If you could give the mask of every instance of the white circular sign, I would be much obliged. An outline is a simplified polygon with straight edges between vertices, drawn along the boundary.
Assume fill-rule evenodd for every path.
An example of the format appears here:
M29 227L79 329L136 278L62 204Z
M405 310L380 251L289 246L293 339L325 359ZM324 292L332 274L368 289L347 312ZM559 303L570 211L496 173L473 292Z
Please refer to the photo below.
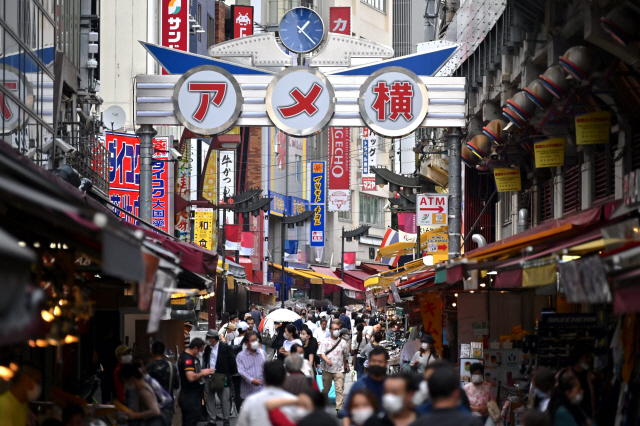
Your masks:
M242 111L243 99L240 87L232 75L225 70L215 66L205 65L194 68L183 74L174 87L173 100L173 105L176 116L183 125L197 135L211 136L225 133L231 128L239 117Z
M379 135L387 137L401 137L409 134L416 130L426 118L428 106L428 96L426 87L417 75L406 69L398 67L386 67L375 72L368 78L361 87L358 101L361 116L369 128Z
M309 136L320 132L329 122L334 115L335 95L333 87L326 77L317 70L305 67L292 67L275 76L267 88L266 99L266 106L269 117L278 129L292 136Z
M14 96L22 101L29 109L33 109L34 100L32 83L28 82L22 73L17 69L8 65L4 65L3 85L5 89ZM22 128L28 119L29 115L20 109L19 105L9 97L0 92L0 134L10 134Z

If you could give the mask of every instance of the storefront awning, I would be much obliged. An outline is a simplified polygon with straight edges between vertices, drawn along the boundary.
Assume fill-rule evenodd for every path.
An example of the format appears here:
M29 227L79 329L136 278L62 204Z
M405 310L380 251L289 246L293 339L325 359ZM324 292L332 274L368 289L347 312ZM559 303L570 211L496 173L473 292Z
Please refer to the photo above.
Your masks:
M363 292L363 280L358 279L357 276L363 272L359 271L345 271L345 282L339 278L328 268L312 266L311 268L319 277L323 278L325 284L331 284L346 290L352 291ZM362 287L356 285L352 282L346 282L346 281L350 281L355 278L361 283ZM331 293L335 291L335 289L325 287L325 293ZM331 279L331 275L336 278Z
M253 284L248 286L248 290L252 292L256 292L266 294L275 294L277 289L273 286L257 285Z
M323 280L314 275L310 274L307 272L299 269L293 268L285 267L285 272L291 275L291 276L307 280L312 284L323 284ZM282 270L282 266L274 263L270 263L275 269Z
M224 270L228 271L232 275L236 277L246 277L246 272L244 266L241 265L227 258L224 265L225 266ZM223 272L222 265L223 267L222 259L218 259L217 270L218 274Z
M360 270L361 269L365 272L372 274L374 274L388 271L389 269L389 265L385 264L371 263L366 263L362 262L360 266Z
M409 274L429 269L430 267L425 266L423 259L421 258L407 263L401 267L378 274L372 276L365 280L364 284L365 288L370 289L375 292L388 288L391 283L404 276L408 276Z
M339 285L343 284L342 280L335 275L329 268L325 268L321 267L311 266L311 270L313 270L308 272L308 273L316 276L322 279L324 284L328 284Z

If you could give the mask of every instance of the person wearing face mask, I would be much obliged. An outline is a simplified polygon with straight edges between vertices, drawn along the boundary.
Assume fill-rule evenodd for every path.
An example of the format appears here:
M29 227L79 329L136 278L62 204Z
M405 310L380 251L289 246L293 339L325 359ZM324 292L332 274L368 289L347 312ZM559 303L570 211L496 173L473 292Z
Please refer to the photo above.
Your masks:
M594 384L596 376L591 370L593 363L593 348L586 344L580 343L572 348L569 358L571 363L571 366L558 372L556 379L557 383L564 375L571 375L577 377L584 393L584 397L580 404L580 408L592 418L596 415L595 409L597 397L596 392L597 387Z
M316 374L314 369L311 364L308 360L304 358L305 355L304 348L296 344L291 347L291 354L296 355L301 358L303 362L302 366L300 370L302 374L303 374L307 377L315 379ZM318 385L315 380L313 380L314 388Z
M129 420L141 420L149 422L148 424L156 424L160 425L164 424L164 420L161 415L161 411L157 403L156 395L150 386L145 381L142 373L138 367L132 364L124 364L120 370L120 376L126 388L132 390L136 397L131 412L127 413ZM155 422L150 421L155 420Z
M490 383L484 381L484 368L482 364L478 363L475 363L470 366L471 382L465 385L464 389L469 399L471 407L472 413L475 417L480 417L485 421L489 415L487 407L487 402L496 400Z
M319 345L318 354L322 361L321 366L323 387L322 391L326 399L331 388L332 382L335 382L336 406L337 413L341 412L343 405L343 397L344 373L349 371L348 361L349 347L349 343L340 337L340 332L341 326L339 321L335 321L331 323L331 336Z
M313 337L317 340L318 344L327 339L330 335L330 330L328 329L327 322L326 318L322 318L318 323L318 327L316 329L313 334Z
M273 426L292 426L310 424L320 424L326 426L335 423L334 419L329 415L325 411L326 402L323 395L318 390L304 390L298 394L298 398L276 398L268 400L265 405L269 413L269 419Z
M272 426L266 406L266 401L276 398L296 399L294 395L282 389L286 376L286 372L282 363L277 361L266 361L263 366L264 388L260 391L251 395L243 402L243 406L239 414L236 426Z
M366 357L362 356L362 352L369 342L369 337L363 334L364 325L361 323L356 326L356 335L352 339L351 349L354 360L354 367L356 371L357 375L357 379L360 380L364 374L363 371L365 358Z
M243 401L250 396L263 390L264 388L263 367L267 357L266 352L260 348L257 333L248 331L243 342L243 350L236 356L236 362L241 379L240 388L240 396Z
M178 365L181 387L178 399L178 404L181 410L182 416L182 426L196 426L200 417L202 407L203 389L200 380L213 374L214 370L210 368L202 369L199 358L203 353L205 348L205 342L200 338L194 338L190 343L183 353L179 356Z
M307 317L307 321L305 322L301 328L301 332L304 325L305 326L310 330L311 334L312 333L316 330L317 326L314 320L314 315L310 314Z
M586 412L581 408L581 404L584 398L584 391L581 386L579 379L576 376L566 375L561 378L548 406L548 411L554 426L590 426L595 425Z
M231 390L232 376L238 372L235 357L229 345L221 341L219 334L216 330L210 329L206 335L209 345L205 348L203 358L203 365L210 368L213 372L205 381L205 398L208 417L210 425L215 425L217 417L215 396L217 396L221 403L223 422L223 426L228 426L231 406Z
M376 346L369 354L369 368L367 373L363 377L353 384L345 403L345 408L340 414L343 419L343 426L350 426L353 420L349 416L349 404L355 393L362 389L366 389L374 394L378 406L382 405L382 400L383 396L385 379L387 378L387 363L389 359L388 351L383 346Z
M348 416L343 419L343 424L363 426L368 419L380 411L380 401L378 396L377 396L367 388L361 388L354 391L350 392L348 402L345 404Z
M361 354L365 359L363 366L365 370L368 369L369 363L369 354L375 347L379 346L381 341L383 340L383 336L382 332L375 332L372 338L362 351Z
M28 404L38 398L42 392L42 375L36 366L26 363L21 365L11 380L11 385L10 389L0 395L0 425L6 425L10 426L17 425L25 425L29 416L29 411Z
M425 370L422 380L419 385L419 391L414 394L414 405L419 416L432 412L433 406L431 396L428 386L428 381L434 372L439 369L446 368L452 368L449 362L440 360L433 363L428 364ZM456 411L466 414L471 414L471 410L469 400L465 392L459 392L459 400L456 406Z
M417 374L423 375L427 365L438 360L439 356L434 346L435 341L431 335L427 334L422 337L421 342L421 346L419 350L415 353L411 361L411 367L416 370Z
M384 386L384 394L382 400L382 405L383 411L377 415L369 418L363 426L407 426L413 423L417 417L413 404L413 397L417 389L416 383L412 378L411 374L407 373L398 373L388 377L385 381Z
M127 401L125 391L124 384L120 378L119 374L120 370L124 364L130 364L133 358L130 347L129 349L126 345L121 345L116 348L115 353L116 358L118 362L114 371L114 385L116 393L116 397L120 402L124 403L129 406L128 402L134 402L132 401Z
M315 377L315 366L318 358L317 355L318 346L318 342L316 338L312 336L311 330L303 325L300 332L300 338L303 342L304 358L308 361L312 368L313 374Z
M555 376L552 370L545 367L538 367L535 372L532 379L532 385L534 397L533 402L534 400L533 408L543 412L547 410L551 395L555 386Z
M292 323L286 326L284 333L284 339L283 346L279 350L279 360L281 357L284 361L284 358L290 355L290 350L292 345L295 344L302 346L302 342L299 338L298 333L296 328Z

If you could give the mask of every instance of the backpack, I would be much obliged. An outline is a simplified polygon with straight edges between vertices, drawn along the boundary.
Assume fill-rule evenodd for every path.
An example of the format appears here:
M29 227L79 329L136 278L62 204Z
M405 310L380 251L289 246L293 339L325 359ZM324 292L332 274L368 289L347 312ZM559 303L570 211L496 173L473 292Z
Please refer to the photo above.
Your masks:
M231 344L229 346L234 357L237 357L240 352L241 352L243 347L242 343L237 345Z
M160 411L165 411L169 409L174 407L173 399L171 396L156 380L149 376L147 376L146 382L153 391L156 397Z

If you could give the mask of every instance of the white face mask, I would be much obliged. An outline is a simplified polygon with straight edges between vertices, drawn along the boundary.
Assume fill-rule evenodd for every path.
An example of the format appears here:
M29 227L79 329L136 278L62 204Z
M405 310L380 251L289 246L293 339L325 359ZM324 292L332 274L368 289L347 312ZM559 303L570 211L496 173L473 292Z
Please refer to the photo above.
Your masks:
M284 335L285 339L289 340L287 339L289 339L291 335L289 333L285 332Z
M419 390L415 392L413 398L412 397L412 402L414 406L418 406L420 405L425 401L429 400L430 398L428 390L428 385L426 380L422 380L424 381L421 381L419 386Z
M471 378L472 383L477 384L479 384L483 382L483 376L481 375L472 375Z
M575 395L571 402L574 405L580 405L583 400L584 394L582 393Z
M403 407L403 401L402 397L392 394L383 394L382 405L386 412L391 415L394 415L402 411Z
M255 351L256 350L260 347L260 342L258 341L253 341L255 342L251 342L250 345L251 349Z
M350 417L354 424L358 426L363 426L367 419L369 419L374 413L373 408L363 408L361 409L356 409L351 411Z
M334 338L338 338L340 335L340 331L338 330L334 330L333 332L332 330L332 335Z
M122 355L121 358L121 363L124 364L128 364L132 362L132 355L130 354L126 355Z
M421 346L422 350L427 350L429 346L428 347L428 343L422 343Z
M40 395L42 391L42 385L38 384L35 384L32 389L30 389L27 393L27 397L29 401L35 401Z

